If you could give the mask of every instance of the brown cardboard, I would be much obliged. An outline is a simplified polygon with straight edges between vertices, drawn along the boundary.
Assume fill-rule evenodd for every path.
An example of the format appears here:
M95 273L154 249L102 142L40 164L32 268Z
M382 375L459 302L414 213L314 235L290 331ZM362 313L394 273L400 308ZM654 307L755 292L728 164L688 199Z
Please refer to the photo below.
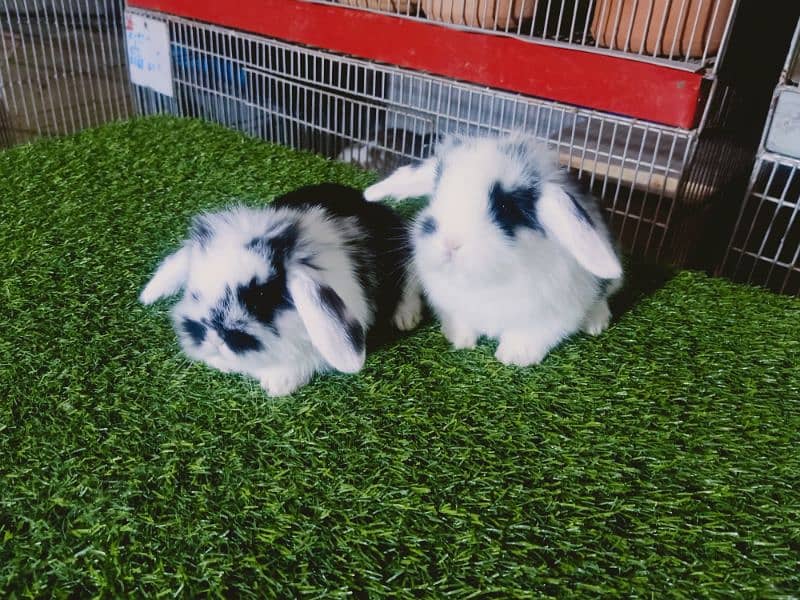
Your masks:
M490 29L506 30L516 28L520 19L532 18L537 0L422 0L422 8L428 18L439 21Z
M416 2L411 0L338 0L338 2L350 6L362 8L366 8L402 14L416 14Z
M591 27L593 35L600 45L614 49L653 55L676 57L702 57L707 46L706 56L714 56L719 49L733 0L596 0Z

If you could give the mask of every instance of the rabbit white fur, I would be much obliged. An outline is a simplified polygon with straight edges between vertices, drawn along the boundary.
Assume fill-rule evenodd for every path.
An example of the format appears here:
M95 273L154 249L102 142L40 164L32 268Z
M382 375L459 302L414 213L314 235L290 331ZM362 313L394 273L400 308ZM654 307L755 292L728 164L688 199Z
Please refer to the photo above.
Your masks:
M515 133L507 136L445 139L437 148L434 156L417 165L403 167L365 191L366 200L374 201L387 196L402 197L430 196L430 203L417 217L412 233L415 270L433 309L440 319L444 334L456 348L471 348L482 335L500 340L495 357L503 363L524 366L539 363L553 347L580 329L595 336L607 328L611 315L606 298L621 286L622 267L595 200L581 191L558 166L550 152L525 133Z
M181 346L187 355L224 372L239 372L256 378L271 396L286 395L308 382L315 373L331 369L349 373L358 372L365 362L365 335L372 325L393 323L400 329L411 329L419 323L422 305L418 284L405 273L408 257L408 225L388 207L366 203L358 190L332 184L304 187L276 200L273 205L258 209L239 207L197 217L182 247L163 261L139 297L145 305L185 289L171 313Z

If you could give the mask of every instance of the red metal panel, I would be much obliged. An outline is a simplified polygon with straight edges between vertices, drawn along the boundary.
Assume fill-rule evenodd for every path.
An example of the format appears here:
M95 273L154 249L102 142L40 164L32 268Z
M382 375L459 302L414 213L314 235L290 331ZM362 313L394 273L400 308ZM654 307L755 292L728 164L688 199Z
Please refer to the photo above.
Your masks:
M237 0L229 2L214 0L129 0L129 5L159 11L293 42L496 88L688 129L696 125L702 90L702 76L697 73L606 55L533 43L507 36L489 35L443 27L436 24L297 0Z

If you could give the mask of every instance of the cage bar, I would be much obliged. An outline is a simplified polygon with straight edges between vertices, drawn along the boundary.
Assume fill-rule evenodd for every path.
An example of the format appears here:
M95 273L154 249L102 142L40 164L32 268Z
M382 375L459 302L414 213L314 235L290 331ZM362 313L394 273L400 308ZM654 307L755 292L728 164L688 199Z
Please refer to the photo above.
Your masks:
M124 49L123 21L124 1L89 2L73 0L0 0L0 145L10 145L41 136L65 134L131 115L132 109Z
M713 74L722 59L739 0L420 0L416 2L388 0L305 0L311 2L336 5L344 8L391 14L398 17L436 23L445 27L492 34L509 35L539 43L586 50L694 70L706 70Z
M683 69L606 53L592 53L569 47L536 43L513 36L476 35L473 31L445 28L426 20L398 18L394 15L373 11L347 10L337 5L304 2L300 0L241 0L234 4L221 4L212 0L130 0L131 6L222 26L289 42L317 48L501 90L507 90L551 100L687 129L695 128L707 99L706 93L709 80L694 69Z
M724 260L718 272L739 281L766 286L780 292L800 295L800 181L800 145L795 138L800 130L800 115L787 98L800 98L798 67L800 60L800 21L798 21L784 67L773 94L773 99L748 187ZM771 151L778 146L782 152Z
M562 164L574 172L599 197L622 244L638 254L662 259L675 217L685 195L699 202L719 188L718 169L707 165L701 170L692 161L707 143L697 130L686 130L485 87L297 45L158 12L130 8L133 12L169 23L175 78L175 98L170 99L145 89L136 89L137 104L145 113L164 112L212 120L266 140L313 151L382 172L427 155L438 136L449 133L498 133L524 128L551 147ZM705 160L714 161L719 153L706 152ZM688 180L688 173L697 173L697 181Z

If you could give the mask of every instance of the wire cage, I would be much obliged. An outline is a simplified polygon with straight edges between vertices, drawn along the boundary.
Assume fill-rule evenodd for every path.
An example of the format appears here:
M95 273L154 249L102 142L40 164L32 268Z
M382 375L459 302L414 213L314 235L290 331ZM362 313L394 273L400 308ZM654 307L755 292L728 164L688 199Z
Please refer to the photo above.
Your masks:
M124 0L104 0L93 2L82 0L0 0L0 146L23 142L39 136L66 134L113 120L127 117L132 114L123 35Z
M719 272L734 279L756 285L763 285L784 293L800 295L800 86L800 22L798 22L791 48L775 92L756 161L741 210L723 263Z
M381 12L412 19L423 19L447 26L515 36L535 42L571 47L686 68L715 70L726 44L736 9L737 0L308 0L314 2L343 5L352 8Z
M708 222L708 205L731 191L731 174L750 163L753 151L728 126L741 90L725 81L720 69L739 0L466 0L458 19L454 1L436 0L251 0L221 10L211 1L165 0L131 0L126 12L121 0L0 0L3 56L0 60L0 145L11 145L37 136L68 133L133 114L165 113L210 120L272 142L313 151L383 173L429 154L435 140L444 133L495 133L524 128L552 147L563 165L574 172L600 200L622 245L637 256L691 265L697 239ZM393 36L382 42L383 49L395 47L398 36L414 27L429 50L452 33L460 37L460 46L495 53L484 62L514 76L510 81L481 69L475 78L451 73L448 68L473 64L467 59L452 61L443 50L431 70L405 60L409 54L370 56L368 46L351 46L376 35L354 36L365 20ZM167 25L171 85L169 95L131 82L126 67L124 15L138 15ZM535 66L548 57L590 79L594 64L606 69L578 87L559 69L514 69L517 62ZM293 10L316 18L319 38L299 39L290 25ZM617 77L613 90L595 93L607 77ZM678 41L667 32L668 27L682 27ZM258 27L279 28L284 35L266 32ZM496 59L514 51L514 61ZM248 16L261 24L250 28ZM580 86L583 96L569 95ZM303 20L301 30L313 28Z
M721 129L733 94L721 87L704 114L704 128L683 129L480 86L433 75L323 51L163 13L131 8L130 12L165 22L169 25L175 92L172 98L136 85L134 99L139 113L168 113L212 120L266 140L313 151L382 172L427 155L435 138L446 133L498 133L520 128L531 132L555 150L562 164L571 169L599 197L623 246L638 255L675 261L685 255L686 235L679 236L682 208L696 205L722 187L725 170L745 160L743 152L708 133Z

